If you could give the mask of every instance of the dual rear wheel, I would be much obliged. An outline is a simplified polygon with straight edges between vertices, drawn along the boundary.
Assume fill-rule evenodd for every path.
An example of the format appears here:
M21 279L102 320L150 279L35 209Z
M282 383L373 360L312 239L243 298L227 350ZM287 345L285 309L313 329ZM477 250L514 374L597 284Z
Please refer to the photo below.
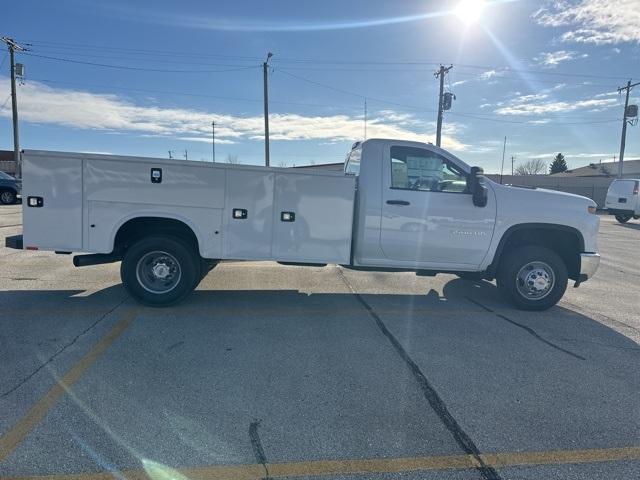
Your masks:
M132 297L146 305L153 306L169 306L180 302L192 292L204 277L216 264L215 260L202 259L194 246L178 237L156 235L144 238L131 245L127 250L122 260L121 267L121 276L124 287Z

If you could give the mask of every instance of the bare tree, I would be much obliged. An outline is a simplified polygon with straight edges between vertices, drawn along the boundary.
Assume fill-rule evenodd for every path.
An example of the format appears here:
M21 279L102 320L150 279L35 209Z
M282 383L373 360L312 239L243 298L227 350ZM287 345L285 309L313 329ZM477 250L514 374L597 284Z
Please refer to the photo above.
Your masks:
M284 168L288 167L288 162L281 160L278 163L278 167Z
M545 174L547 169L546 163L541 159L531 159L519 165L515 169L515 174L520 175L532 175Z
M238 158L238 155L233 155L229 154L226 158L226 163L231 164L239 164L240 162Z

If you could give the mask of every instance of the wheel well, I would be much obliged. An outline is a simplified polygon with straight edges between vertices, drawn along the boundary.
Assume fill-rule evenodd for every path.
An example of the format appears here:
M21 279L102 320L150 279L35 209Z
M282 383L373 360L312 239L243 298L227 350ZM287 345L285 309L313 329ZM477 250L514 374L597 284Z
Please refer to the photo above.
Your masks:
M168 235L177 237L189 243L199 253L199 245L198 240L192 229L188 225L181 221L173 219L160 217L138 217L125 222L119 229L115 236L113 253L120 257L128 247L136 241L144 237L152 235Z
M506 232L501 240L491 265L488 270L493 276L499 267L499 263L506 253L518 247L530 245L542 246L550 249L560 256L567 267L569 278L576 280L580 272L580 254L584 248L583 238L579 231L571 227L541 224L541 225L519 226L513 227Z

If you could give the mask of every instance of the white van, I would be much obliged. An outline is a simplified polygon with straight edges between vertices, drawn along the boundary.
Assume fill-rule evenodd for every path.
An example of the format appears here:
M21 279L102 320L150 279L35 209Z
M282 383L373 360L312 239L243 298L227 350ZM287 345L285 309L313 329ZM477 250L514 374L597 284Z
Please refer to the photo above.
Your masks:
M632 218L636 219L640 218L640 197L639 193L640 185L640 179L616 179L610 184L606 198L605 207L611 215L615 215L616 220L621 223L625 223Z

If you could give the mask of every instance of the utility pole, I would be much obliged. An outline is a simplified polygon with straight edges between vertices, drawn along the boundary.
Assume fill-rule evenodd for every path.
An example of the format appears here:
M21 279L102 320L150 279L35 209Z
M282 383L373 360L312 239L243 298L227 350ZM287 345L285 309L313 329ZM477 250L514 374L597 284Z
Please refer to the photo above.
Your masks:
M184 156L185 160L188 160L188 152L186 148L184 151Z
M367 100L365 96L364 103L364 140L368 139L367 138Z
M453 64L446 68L441 64L439 70L434 74L437 79L438 77L440 81L439 92L438 115L437 120L436 146L440 147L441 143L441 136L443 116L443 110L444 88L444 78L447 73L453 68Z
M170 150L168 151L169 159L170 159L174 158L172 156L172 151Z
M212 162L216 163L215 162L215 122L212 121Z
M513 154L511 157L511 175L514 176L514 167L515 157Z
M630 92L635 86L640 85L640 81L634 84L631 84L631 80L629 80L626 86L618 88L618 93L620 93L624 90L626 91L624 111L623 114L623 119L621 141L618 169L618 178L622 178L623 174L623 167L624 153L626 141L626 133L628 120L627 119L627 114L629 99Z
M22 175L22 167L21 162L19 141L18 118L17 96L16 87L16 71L14 55L15 51L21 52L27 50L12 39L8 37L2 37L2 41L7 45L9 53L10 59L11 92L12 102L13 133L14 149L14 159L16 171L16 176L21 179Z
M504 162L505 158L506 146L507 137L505 135L504 139L503 148L502 161L500 175L500 184L504 183L503 182L503 178Z
M270 164L269 137L269 124L268 101L268 65L269 59L274 55L269 51L266 60L263 64L263 80L264 94L263 92L264 100L264 122L265 126L264 130L265 138L265 165L268 167Z

